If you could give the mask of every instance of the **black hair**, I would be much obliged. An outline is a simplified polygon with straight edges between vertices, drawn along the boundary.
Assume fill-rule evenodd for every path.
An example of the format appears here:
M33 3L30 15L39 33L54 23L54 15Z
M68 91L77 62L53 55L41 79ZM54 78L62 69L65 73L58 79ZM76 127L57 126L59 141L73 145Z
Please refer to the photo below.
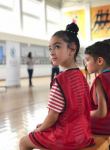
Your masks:
M110 44L106 43L108 42L101 41L100 42L96 42L96 43L90 46L85 49L85 54L89 54L90 55L95 59L99 58L97 57L102 57L105 61L107 65L110 65Z
M107 39L103 40L103 42L109 44L110 46L110 39Z
M66 30L57 31L56 34L55 32L53 36L56 36L60 38L68 44L68 47L70 47L73 42L75 43L77 47L76 52L74 58L76 61L76 57L78 53L80 48L80 44L79 40L77 36L79 30L78 26L74 23L70 23L72 24L68 24L66 27Z
M29 52L27 57L32 58L32 54L33 53Z

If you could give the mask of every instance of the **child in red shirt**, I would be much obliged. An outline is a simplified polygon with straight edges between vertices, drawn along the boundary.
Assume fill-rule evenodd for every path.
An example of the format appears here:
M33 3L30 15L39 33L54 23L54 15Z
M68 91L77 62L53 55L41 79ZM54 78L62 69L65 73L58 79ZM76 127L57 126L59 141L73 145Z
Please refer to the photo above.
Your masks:
M51 90L50 91L50 96L48 104L49 111L47 116L42 124L38 125L36 129L28 135L22 138L20 142L20 150L26 150L35 148L53 150L78 150L93 144L93 139L91 135L90 120L90 107L89 103L90 99L89 94L89 88L86 80L82 73L79 69L76 64L76 57L79 51L80 46L79 41L77 35L79 29L78 28L76 24L73 23L68 25L65 31L59 31L54 34L51 39L49 45L50 56L52 61L54 65L58 65L62 67L63 71L56 76L53 81Z
M94 73L98 74L95 79L92 85L90 93L91 95L92 100L91 103L91 118L92 128L92 132L96 134L106 134L110 135L110 45L106 42L102 41L104 42L97 42L94 44L86 48L85 53L86 63L89 73Z

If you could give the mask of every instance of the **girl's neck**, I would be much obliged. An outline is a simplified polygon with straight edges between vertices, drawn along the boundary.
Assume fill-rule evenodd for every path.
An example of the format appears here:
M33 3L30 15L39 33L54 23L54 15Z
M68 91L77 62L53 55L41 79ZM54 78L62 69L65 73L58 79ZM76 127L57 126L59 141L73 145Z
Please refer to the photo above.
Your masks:
M74 64L67 66L60 66L60 69L63 71L74 68L78 68L78 66L76 64L72 65Z

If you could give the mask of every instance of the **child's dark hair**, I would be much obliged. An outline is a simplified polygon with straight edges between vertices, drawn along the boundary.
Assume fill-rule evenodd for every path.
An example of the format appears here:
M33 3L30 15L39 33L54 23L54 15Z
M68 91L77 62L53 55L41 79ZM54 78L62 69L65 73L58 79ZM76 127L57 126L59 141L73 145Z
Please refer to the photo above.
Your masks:
M110 46L110 39L107 39L103 40L103 42L109 44Z
M30 51L28 54L29 59L30 58L32 58L32 53Z
M92 56L95 60L99 57L102 57L105 61L107 64L108 65L110 65L110 46L107 42L101 41L100 42L96 42L96 43L86 48L85 53L86 54L88 54Z
M71 48L71 44L74 42L75 43L77 47L76 52L74 58L76 61L76 57L79 51L80 47L79 39L78 39L77 35L79 30L78 26L74 23L70 23L72 24L68 24L66 27L66 30L64 31L62 30L55 33L54 34L53 36L56 36L60 38L67 43L69 48Z

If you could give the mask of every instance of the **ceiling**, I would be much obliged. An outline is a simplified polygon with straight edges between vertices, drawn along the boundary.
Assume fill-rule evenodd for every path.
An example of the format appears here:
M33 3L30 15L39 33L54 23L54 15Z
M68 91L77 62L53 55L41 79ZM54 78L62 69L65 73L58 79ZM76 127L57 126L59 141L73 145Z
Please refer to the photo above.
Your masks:
M93 2L98 3L100 4L100 2L105 2L103 3L110 2L110 0L45 0L47 3L58 7L60 8L71 7L77 5L81 5L89 3L95 3Z
M69 7L73 6L77 4L81 4L81 5L85 3L90 3L92 1L90 0L62 0L62 7Z
M110 0L61 0L62 2L61 8L62 7L70 7L76 5L81 5L89 3L90 4L94 4L94 3L98 4L105 3L103 4L110 3ZM57 1L58 1L59 0L57 0Z

